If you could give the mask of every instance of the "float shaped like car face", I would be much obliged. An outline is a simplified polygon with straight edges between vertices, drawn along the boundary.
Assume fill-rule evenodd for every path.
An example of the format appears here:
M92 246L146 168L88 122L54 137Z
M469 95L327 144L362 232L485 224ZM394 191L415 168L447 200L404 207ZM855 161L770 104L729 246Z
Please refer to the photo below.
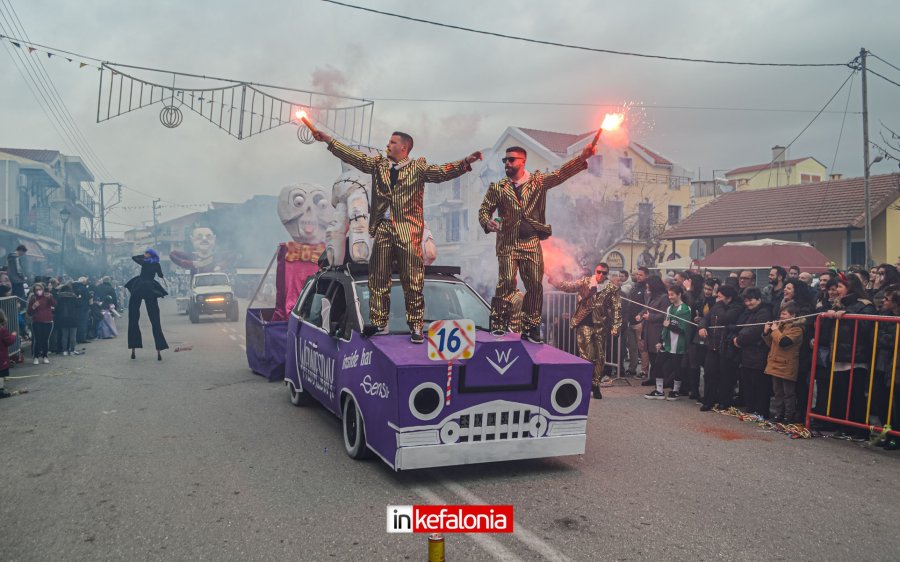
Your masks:
M589 363L555 348L523 342L516 333L497 338L479 329L473 358L453 363L450 397L447 401L447 363L428 360L425 346L410 343L407 332L363 338L356 329L345 331L340 327L361 321L361 308L368 309L364 281L342 280L336 272L327 272L321 280L332 284L323 291L316 281L306 287L289 321L285 379L295 405L313 398L342 419L345 445L351 457L362 458L371 450L395 470L579 454L584 453L592 368ZM465 312L477 323L487 322L488 307L470 288L456 278L426 277L426 318L430 318L428 299L448 305L441 313L451 316ZM339 305L353 321L325 314L329 331L319 327L324 320L303 304L312 304L320 293L327 309L348 294L363 297ZM403 311L402 291L392 291L392 318L398 297ZM470 307L477 302L482 309L480 315ZM472 302L458 302L468 297Z

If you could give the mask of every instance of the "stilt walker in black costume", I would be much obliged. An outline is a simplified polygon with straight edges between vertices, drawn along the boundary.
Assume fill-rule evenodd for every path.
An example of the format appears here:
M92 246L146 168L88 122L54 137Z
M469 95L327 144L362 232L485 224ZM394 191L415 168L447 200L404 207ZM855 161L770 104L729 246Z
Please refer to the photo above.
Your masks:
M161 328L158 298L165 297L168 293L154 277L164 278L160 264L158 253L150 247L143 255L133 256L132 259L141 266L141 273L127 282L125 286L130 292L128 327L128 346L131 350L131 359L135 359L135 348L142 348L142 337L139 325L141 301L146 304L147 313L150 320L157 353L157 359L162 360L161 351L169 347Z

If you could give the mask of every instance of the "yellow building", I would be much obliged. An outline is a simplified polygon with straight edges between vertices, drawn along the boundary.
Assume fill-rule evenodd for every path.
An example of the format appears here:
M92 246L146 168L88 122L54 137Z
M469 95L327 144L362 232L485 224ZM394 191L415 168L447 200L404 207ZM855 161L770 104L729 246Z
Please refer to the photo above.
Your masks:
M588 169L549 193L547 200L547 218L554 231L553 238L571 253L571 258L584 268L591 268L600 260L607 260L613 269L632 269L638 265L652 265L676 253L687 255L689 242L664 245L659 236L667 227L679 223L690 211L690 177L686 170L645 145L635 142L619 149L600 143L597 155L590 159ZM527 170L552 171L577 154L590 142L594 133L569 134L509 126L490 149L484 149L485 159L473 172L455 181L429 187L426 191L426 216L438 246L438 263L460 265L464 273L490 268L492 278L496 280L496 261L494 257L494 234L485 234L477 223L477 212L488 185L504 177L504 168L501 160L507 148L518 145L527 151Z
M826 166L814 158L809 156L795 159L787 159L787 149L776 145L772 150L772 159L769 163L740 167L726 172L725 179L731 187L738 190L749 189L757 189L809 183L816 183L826 180Z

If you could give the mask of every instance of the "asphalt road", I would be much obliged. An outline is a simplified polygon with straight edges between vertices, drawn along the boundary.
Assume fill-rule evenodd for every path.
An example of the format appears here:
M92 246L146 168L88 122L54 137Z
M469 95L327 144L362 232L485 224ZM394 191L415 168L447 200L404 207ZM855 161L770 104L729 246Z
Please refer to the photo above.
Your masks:
M591 409L587 454L577 457L395 473L378 460L355 462L344 454L339 421L320 407L298 408L290 405L286 388L249 373L244 356L243 324L213 318L192 326L168 298L163 304L163 325L171 346L193 346L192 351L166 352L161 363L149 348L130 361L124 338L125 319L120 319L121 339L90 343L84 356L51 358L52 364L15 367L7 387L30 392L0 401L0 560L425 560L427 537L385 533L385 509L388 504L441 503L498 503L515 505L515 535L447 536L447 560L899 560L900 454L833 439L794 440L715 413L700 413L693 401L644 401L641 387L607 389Z

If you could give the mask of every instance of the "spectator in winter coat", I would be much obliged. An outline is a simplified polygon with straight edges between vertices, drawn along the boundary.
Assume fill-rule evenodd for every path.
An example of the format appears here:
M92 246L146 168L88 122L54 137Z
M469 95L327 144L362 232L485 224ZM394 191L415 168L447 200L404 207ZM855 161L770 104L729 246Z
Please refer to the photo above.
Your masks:
M33 293L29 299L26 308L26 312L32 319L34 364L41 362L48 364L49 340L53 325L53 310L56 304L53 296L45 292L45 286L41 283L35 283Z
M16 332L10 332L7 326L7 320L5 314L0 309L0 399L11 396L5 389L5 378L9 375L10 361L8 350L9 346L15 343L17 336Z
M819 358L817 362L816 383L821 392L817 394L815 413L846 419L860 423L869 423L865 418L867 384L872 350L873 322L865 320L841 320L845 314L873 315L876 309L868 299L861 281L857 276L851 274L833 279L828 284L834 283L837 298L832 309L824 313L820 328ZM848 392L850 396L850 409L848 418L846 410ZM838 328L835 334L835 322Z
M681 285L676 284L668 289L667 296L670 303L664 320L660 343L656 343L657 357L657 364L655 378L656 389L644 396L649 399L656 399L677 400L681 395L681 385L684 378L685 368L685 357L693 332L693 327L691 323L691 309L682 299L685 291ZM672 384L672 389L668 395L664 395L664 387L668 384Z
M800 350L803 344L803 326L794 321L799 308L791 302L785 302L780 312L780 321L767 323L763 331L763 339L769 347L765 372L770 377L774 393L774 402L772 407L773 419L776 423L794 423L800 420L797 418L795 387L798 374Z
M883 425L888 424L895 428L900 426L900 357L895 358L895 349L899 355L900 351L896 346L896 329L893 323L881 322L879 328L877 344L878 348L877 355L875 381L882 380L880 387L873 386L873 394L877 388L880 399L873 398L873 402L878 404L879 415ZM884 298L881 311L882 315L895 318L900 316L900 284L895 284L884 288ZM895 437L890 437L878 444L889 450L895 450L900 448L900 442ZM890 403L891 392L894 402Z
M653 371L657 357L657 349L656 344L661 341L663 325L666 315L663 311L667 310L669 304L667 288L660 276L652 275L647 280L647 286L645 300L648 307L644 309L641 315L644 324L643 331L644 344L649 356L649 361L646 380L642 382L642 386L651 386L655 384L656 375Z
M633 287L627 297L632 302L624 301L623 306L623 320L626 325L626 343L629 359L625 375L633 375L642 376L648 371L649 357L642 335L644 326L642 315L645 309L640 305L645 302L645 296L649 269L642 266L633 271ZM638 361L640 357L642 372L638 370Z
M715 403L721 408L730 408L733 402L733 393L737 369L737 357L730 340L735 335L727 328L736 323L743 309L743 305L737 299L737 290L730 285L721 285L718 290L715 303L700 322L698 334L707 344L707 348L704 366L704 393L701 411L711 411Z
M86 277L80 277L76 282L72 283L72 290L78 299L77 314L77 343L85 343L88 339L89 311L92 294L88 286Z
M56 308L54 312L54 329L60 333L60 348L63 355L75 354L75 349L78 320L78 300L70 285L63 285L60 289L58 296Z
M21 259L28 251L24 245L21 244L17 247L15 252L11 253L7 256L7 264L8 268L7 272L12 286L12 294L24 300L25 296L24 286L25 280L24 270L22 266Z
M742 296L745 307L743 314L739 318L736 324L754 324L741 327L733 339L733 343L740 351L740 366L739 395L749 411L767 417L769 413L771 384L764 373L768 348L762 338L764 325L773 320L772 306L762 302L761 291L754 287L744 290Z

